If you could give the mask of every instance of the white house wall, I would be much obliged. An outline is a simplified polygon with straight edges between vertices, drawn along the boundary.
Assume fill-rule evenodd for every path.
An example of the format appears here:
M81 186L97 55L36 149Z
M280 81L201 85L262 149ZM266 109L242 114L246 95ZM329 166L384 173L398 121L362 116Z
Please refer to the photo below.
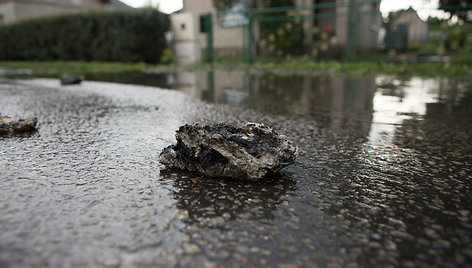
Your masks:
M365 4L360 7L359 12L364 13L362 16L361 14L358 23L358 30L357 45L359 50L363 52L369 51L377 47L378 35L381 25L381 17L380 13L376 12L376 8L375 4Z
M98 1L94 0L66 0L46 1L24 0L12 0L4 3L0 3L0 13L3 17L3 23L8 23L20 20L64 13L77 12L85 10L93 10L98 9L101 7Z
M21 20L23 19L39 17L47 15L59 14L69 12L76 12L82 10L82 8L69 6L58 6L49 4L29 3L25 3L21 2L19 3L15 3L15 8L16 20Z
M426 43L428 36L428 24L420 19L417 15L413 10L412 12L404 12L395 20L395 24L406 24L408 28L408 44L417 44Z
M5 3L1 3L0 6L0 14L3 18L2 24L3 23L8 23L13 21L17 19L16 18L14 10L15 9L14 4L13 2L7 2Z

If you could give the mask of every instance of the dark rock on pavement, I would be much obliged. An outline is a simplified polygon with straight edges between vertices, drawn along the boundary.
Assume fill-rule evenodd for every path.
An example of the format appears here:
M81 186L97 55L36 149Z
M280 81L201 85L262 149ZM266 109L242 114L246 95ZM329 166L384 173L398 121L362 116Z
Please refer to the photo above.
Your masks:
M0 115L0 136L6 137L14 135L24 134L31 133L36 131L37 118L33 118L21 119L17 121L13 121L10 117Z
M84 77L82 76L66 74L65 74L60 77L61 86L62 85L69 85L80 84L84 79Z
M159 161L168 167L198 172L213 177L223 177L256 181L268 174L277 172L287 165L294 163L298 150L285 136L279 134L264 124L248 123L242 128L223 123L206 125L195 124L181 126L176 133L177 144L169 146L163 150L159 156Z

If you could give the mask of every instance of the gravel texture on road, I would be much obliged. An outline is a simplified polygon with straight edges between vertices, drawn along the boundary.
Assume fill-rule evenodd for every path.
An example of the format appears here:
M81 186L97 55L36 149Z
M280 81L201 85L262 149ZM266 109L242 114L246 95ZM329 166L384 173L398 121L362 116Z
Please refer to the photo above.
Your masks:
M461 146L461 150L445 151L436 143L432 151L427 149L429 145L423 138L420 149L411 144L408 129L400 128L397 140L392 143L375 143L366 139L365 122L346 120L340 130L335 132L324 124L329 119L271 113L229 105L203 103L180 92L158 88L86 81L77 86L61 87L58 81L50 79L6 80L0 82L0 113L15 117L38 117L38 132L30 137L0 138L0 267L237 267L265 266L278 267L465 267L472 263L472 221L471 208L472 160L470 147ZM174 132L181 124L198 122L204 123L225 122L240 125L246 122L265 123L294 142L299 148L299 156L294 164L284 169L277 175L255 183L243 181L214 179L195 174L164 169L157 156L164 147L175 141ZM450 133L444 128L431 128L431 133ZM465 129L471 129L469 120Z

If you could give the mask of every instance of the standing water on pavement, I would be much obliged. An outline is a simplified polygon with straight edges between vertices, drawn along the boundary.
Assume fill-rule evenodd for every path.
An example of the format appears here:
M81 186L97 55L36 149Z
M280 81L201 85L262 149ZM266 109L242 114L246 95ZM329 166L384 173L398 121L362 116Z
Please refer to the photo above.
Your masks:
M464 266L472 264L472 201L471 192L472 166L472 81L437 78L380 75L365 77L343 75L254 73L214 70L135 76L127 81L125 76L95 78L124 84L86 81L77 86L63 87L55 79L2 80L0 86L0 113L15 118L37 116L39 132L29 137L0 138L0 266L121 266L125 267L172 266L276 266L285 267L330 266L334 267L411 266ZM287 167L279 174L257 183L216 179L179 171L167 170L157 160L160 151L175 140L173 136L179 125L198 121L205 123L223 121L240 125L246 121L266 123L293 141L299 148L299 155L294 165Z

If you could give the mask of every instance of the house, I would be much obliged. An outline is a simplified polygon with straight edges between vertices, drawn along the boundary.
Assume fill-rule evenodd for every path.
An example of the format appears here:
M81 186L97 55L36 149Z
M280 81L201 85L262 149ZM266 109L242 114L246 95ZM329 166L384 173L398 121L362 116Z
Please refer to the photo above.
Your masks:
M183 0L183 8L178 12L183 13L188 13L192 14L194 26L199 29L201 29L199 17L203 14L208 13L213 14L213 41L214 39L213 47L218 54L234 55L242 53L244 34L244 26L245 22L238 21L238 19L229 18L230 14L228 16L218 15L218 12L213 4L213 0ZM196 36L201 49L206 49L206 35L201 32Z
M0 0L0 23L8 23L30 18L40 17L41 16L58 14L72 12L76 12L88 10L97 10L105 8L131 8L118 0Z
M407 33L407 45L414 45L426 43L428 38L428 32L429 30L428 23L422 20L414 9L410 7L406 10L400 11L396 18L392 22L392 26L400 27L400 25L405 25Z
M183 7L178 13L192 14L195 29L201 29L199 18L201 14L212 13L213 47L215 54L228 55L242 55L247 52L248 36L248 19L243 12L250 7L251 1L241 1L225 12L218 12L213 4L213 0L183 0ZM295 0L296 10L287 15L297 21L297 16L302 17L304 36L302 42L305 53L309 55L313 47L320 44L314 44L315 39L314 35L319 35L318 29L322 31L329 31L330 40L322 40L327 44L334 44L342 50L350 40L348 36L349 26L348 20L349 4L356 4L356 0ZM381 23L381 18L379 10L379 1L372 1L367 4L357 5L359 8L358 12L361 16L352 16L357 20L355 24L358 30L356 41L358 49L362 51L371 51L377 47L377 38ZM263 23L267 25L272 22L264 22L263 20L267 14L258 13L253 21L252 37L255 53L263 53L270 50L267 37L262 36ZM206 48L206 33L197 30L196 40L204 53ZM288 33L293 32L292 23L287 23L286 28L280 30L282 39L287 37ZM324 7L312 9L308 8L319 5L320 4ZM280 16L279 13L270 16ZM322 49L324 44L321 44Z

